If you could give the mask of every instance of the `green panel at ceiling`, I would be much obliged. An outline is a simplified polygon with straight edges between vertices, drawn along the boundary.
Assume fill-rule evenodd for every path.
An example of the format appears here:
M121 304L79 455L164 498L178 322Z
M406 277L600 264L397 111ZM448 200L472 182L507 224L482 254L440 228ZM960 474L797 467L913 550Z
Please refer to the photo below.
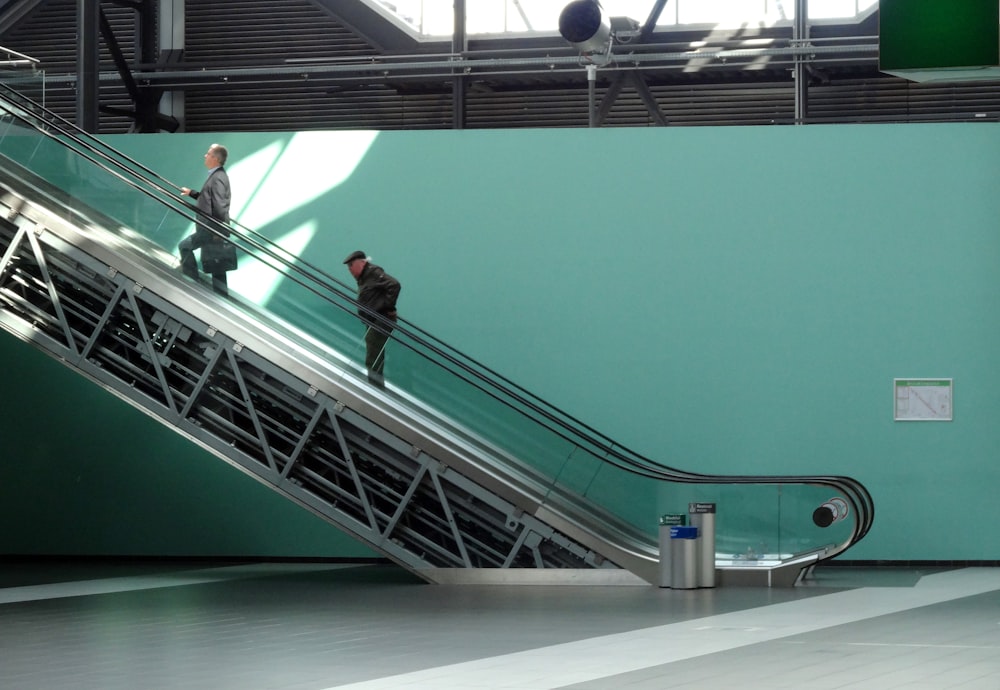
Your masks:
M879 51L880 69L885 72L919 81L951 81L998 78L996 66L1000 65L1000 3L994 0L883 0L879 4Z

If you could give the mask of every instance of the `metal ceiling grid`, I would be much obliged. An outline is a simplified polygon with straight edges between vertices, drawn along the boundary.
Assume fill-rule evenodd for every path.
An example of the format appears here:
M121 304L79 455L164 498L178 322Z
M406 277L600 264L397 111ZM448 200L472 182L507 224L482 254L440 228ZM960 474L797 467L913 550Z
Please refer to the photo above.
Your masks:
M292 131L310 129L438 129L455 127L456 118L448 43L422 44L405 35L356 0L283 0L202 0L186 3L184 69L191 79L152 81L155 75L139 79L141 85L174 87L185 91L185 126L187 131ZM784 47L759 60L735 58L727 61L672 62L618 69L643 78L639 89L629 77L618 91L613 69L598 68L595 95L602 108L601 127L791 124L796 116L793 61ZM463 128L587 127L591 103L584 65L495 67L506 58L571 60L572 50L557 36L529 38L471 37L466 55L495 66L464 68ZM1000 108L995 82L917 84L879 73L874 54L859 52L849 55L816 55L804 123L997 120ZM66 119L75 120L76 0L46 0L0 37L6 46L40 58L50 79L45 102ZM782 28L724 30L675 32L651 38L670 42L627 47L636 51L680 51L700 34L728 50L748 39L789 42ZM103 8L127 57L134 55L135 11L125 6L104 1ZM103 45L101 105L126 110L132 106ZM826 46L852 40L850 35L878 33L875 16L855 26L814 26L810 38ZM102 112L100 130L105 133L130 131L130 119ZM399 65L418 59L437 66L412 72ZM320 66L334 64L347 71L320 71ZM862 35L855 43L874 40Z

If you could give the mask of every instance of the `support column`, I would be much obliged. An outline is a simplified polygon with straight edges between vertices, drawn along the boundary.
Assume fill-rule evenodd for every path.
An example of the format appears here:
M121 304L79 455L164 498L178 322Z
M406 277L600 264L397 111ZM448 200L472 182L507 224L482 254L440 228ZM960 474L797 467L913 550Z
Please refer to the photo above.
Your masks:
M99 68L100 0L77 0L77 28L76 121L77 126L89 133L98 133L99 123Z
M805 124L808 114L808 85L809 75L806 65L807 57L797 53L794 61L795 117L795 124ZM793 44L801 48L805 46L809 38L808 0L795 0L795 15L793 27Z
M160 61L170 65L179 62L185 48L185 0L159 0L159 51ZM178 123L178 131L186 131L185 108L185 95L182 89L170 90L169 88L162 93L159 102L159 113L163 119L173 120Z
M454 26L452 42L452 54L463 55L467 50L468 43L466 29L467 20L466 7L466 0L454 0ZM465 75L459 70L453 78L453 129L464 129L466 118L466 90L467 84Z
M586 69L588 88L588 126L595 129L599 124L599 120L596 102L596 74L597 66L593 64L587 64Z

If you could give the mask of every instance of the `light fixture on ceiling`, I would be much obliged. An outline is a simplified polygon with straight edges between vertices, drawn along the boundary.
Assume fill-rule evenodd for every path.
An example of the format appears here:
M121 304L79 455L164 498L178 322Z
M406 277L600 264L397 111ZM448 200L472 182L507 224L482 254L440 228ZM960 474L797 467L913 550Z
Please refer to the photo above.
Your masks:
M611 42L612 36L610 22L603 12L600 3L596 0L574 0L563 9L559 17L559 32L562 37L586 56L608 54L611 49Z
M599 0L575 0L563 8L559 18L559 32L564 39L580 51L581 55L596 62L595 57L610 57L613 42L628 43L639 35L639 22L628 17L608 17L604 12Z

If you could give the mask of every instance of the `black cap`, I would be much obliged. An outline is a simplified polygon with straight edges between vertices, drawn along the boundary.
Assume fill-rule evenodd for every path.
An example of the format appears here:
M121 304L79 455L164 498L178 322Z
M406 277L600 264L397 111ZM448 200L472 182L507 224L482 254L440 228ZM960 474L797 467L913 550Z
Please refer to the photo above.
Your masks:
M365 252L359 250L351 253L343 262L345 264L349 264L354 261L360 259L366 259L366 255Z

